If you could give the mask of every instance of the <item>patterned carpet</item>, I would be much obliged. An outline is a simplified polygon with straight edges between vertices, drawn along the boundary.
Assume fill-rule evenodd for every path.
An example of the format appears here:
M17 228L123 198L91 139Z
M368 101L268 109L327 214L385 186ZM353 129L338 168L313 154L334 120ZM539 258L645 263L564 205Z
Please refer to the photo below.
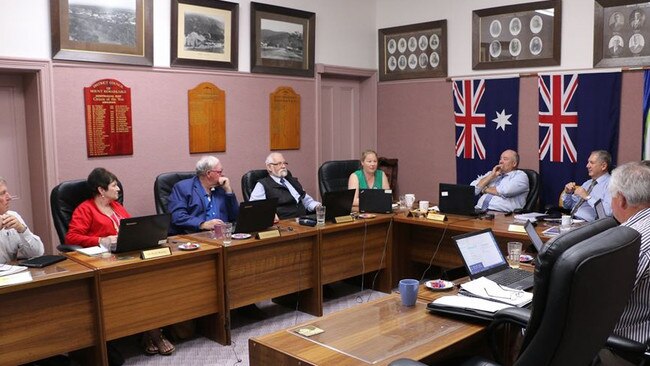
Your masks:
M248 339L293 326L316 317L268 301L256 304L269 316L264 320L251 320L233 311L232 322L232 345L224 346L202 337L198 337L176 344L176 350L171 356L148 356L143 353L139 343L139 338L134 336L118 340L117 347L126 359L125 366L136 365L185 365L248 366ZM328 298L324 301L324 313L327 314L352 307L364 302L386 296L386 294L369 290L360 291L361 287L342 282L327 287Z

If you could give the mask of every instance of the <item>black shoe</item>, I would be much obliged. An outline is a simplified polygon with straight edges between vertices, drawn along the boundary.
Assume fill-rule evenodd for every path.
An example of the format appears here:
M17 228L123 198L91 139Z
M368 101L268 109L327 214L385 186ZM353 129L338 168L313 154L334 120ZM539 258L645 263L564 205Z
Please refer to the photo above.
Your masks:
M108 360L109 366L120 366L124 364L125 360L121 353L120 352L112 343L108 342L106 344Z
M239 314L250 319L259 320L264 320L268 318L268 315L258 307L254 304L250 304L240 308L236 309Z

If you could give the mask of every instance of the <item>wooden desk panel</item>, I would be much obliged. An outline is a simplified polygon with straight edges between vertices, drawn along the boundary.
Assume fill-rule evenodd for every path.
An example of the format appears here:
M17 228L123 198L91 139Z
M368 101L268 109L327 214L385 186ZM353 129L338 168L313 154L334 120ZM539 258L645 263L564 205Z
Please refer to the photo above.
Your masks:
M95 301L95 279L93 271L69 260L41 269L30 269L34 281L22 284L0 287L0 349L0 365L15 365L33 361L59 354L84 349L88 349L89 364L102 364L104 347L100 340L99 321Z
M221 248L206 245L195 251L189 252L181 252L172 244L173 255L149 260L141 260L138 253L128 253L109 258L89 257L79 253L69 253L70 257L98 271L100 300L100 312L103 320L105 339L110 340L190 319L208 316L208 337L224 344L228 342L224 316Z

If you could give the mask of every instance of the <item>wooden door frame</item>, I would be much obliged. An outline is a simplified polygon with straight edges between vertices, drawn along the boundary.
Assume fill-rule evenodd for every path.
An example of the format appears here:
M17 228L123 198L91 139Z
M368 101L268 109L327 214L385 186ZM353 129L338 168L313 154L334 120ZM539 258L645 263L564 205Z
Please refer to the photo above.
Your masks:
M316 88L315 92L316 114L315 119L316 123L314 140L316 141L317 145L315 156L315 162L316 172L321 163L322 151L322 142L320 138L321 124L321 114L322 80L330 78L337 79L352 79L360 82L360 93L359 97L360 129L360 146L363 148L372 148L376 149L377 143L377 70L345 67L320 64L316 64Z
M57 183L57 164L55 142L55 129L53 103L52 64L50 60L31 60L0 57L0 73L23 75L26 112L25 117L28 128L37 128L39 133L31 133L29 137L30 146L38 146L37 152L33 149L29 149L29 171L31 179L31 188L33 215L34 222L32 231L41 237L46 247L46 252L55 252L58 239L51 220L49 200L49 194L51 190ZM40 205L36 208L37 203L45 203Z

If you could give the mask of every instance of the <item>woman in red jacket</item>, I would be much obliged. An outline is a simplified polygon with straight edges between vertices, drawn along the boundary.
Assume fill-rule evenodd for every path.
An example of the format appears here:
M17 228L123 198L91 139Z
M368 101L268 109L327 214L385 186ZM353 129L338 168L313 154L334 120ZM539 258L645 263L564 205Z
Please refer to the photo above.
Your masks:
M96 168L88 175L87 182L89 187L93 193L93 197L83 202L74 210L65 239L67 244L78 245L85 247L100 245L106 246L117 241L117 236L121 219L131 217L124 207L117 201L120 189L115 175L103 168ZM149 354L159 354L168 355L174 352L175 348L173 344L165 338L160 329L155 329L144 333L145 352Z

